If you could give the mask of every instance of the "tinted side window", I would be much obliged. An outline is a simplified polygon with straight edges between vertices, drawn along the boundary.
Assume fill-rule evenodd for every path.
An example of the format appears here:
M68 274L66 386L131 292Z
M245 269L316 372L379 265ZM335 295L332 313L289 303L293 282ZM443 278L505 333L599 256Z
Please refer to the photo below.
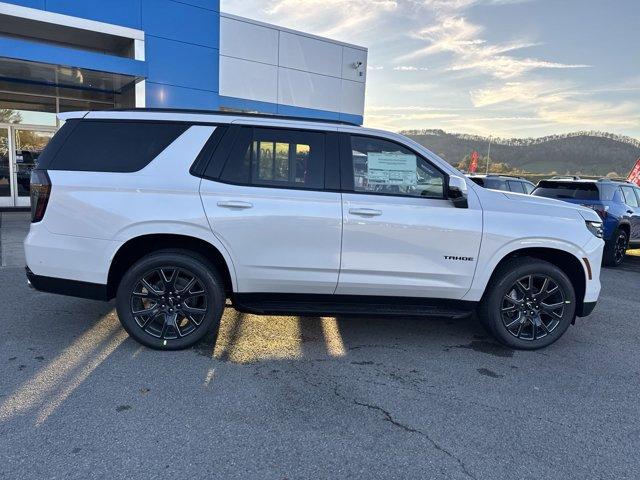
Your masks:
M634 193L634 189L631 187L624 186L620 188L622 189L625 200L625 203L629 206L633 207L637 207L639 206L638 201Z
M489 189L499 190L504 191L509 191L509 189L505 181L503 180L492 178L487 178L485 181L485 187Z
M524 187L526 195L527 194L531 194L535 188L535 185L529 182L522 182L522 183Z
M509 180L507 183L511 191L517 193L526 193L524 189L523 183L519 181L515 181Z
M71 133L50 163L49 169L61 170L112 172L135 172L145 167L180 135L186 131L189 125L184 123L167 123L124 121L81 121Z
M354 180L354 191L359 192L376 193L434 198L444 198L444 175L427 161L401 145L394 142L370 137L351 136L352 161Z
M273 186L287 188L299 188L320 189L324 188L325 138L324 133L271 129L245 128L241 133L226 163L221 175L221 180L228 182L261 186Z

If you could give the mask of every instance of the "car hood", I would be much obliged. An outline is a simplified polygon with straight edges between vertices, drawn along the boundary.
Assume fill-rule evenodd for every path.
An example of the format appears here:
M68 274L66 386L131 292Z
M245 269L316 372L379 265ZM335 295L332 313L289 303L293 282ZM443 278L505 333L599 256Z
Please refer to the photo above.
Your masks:
M511 200L519 202L524 206L529 205L549 208L549 215L553 215L553 209L559 210L570 210L577 211L586 220L597 222L601 222L601 220L597 213L591 209L577 204L567 202L560 200L523 194L504 192L500 193Z

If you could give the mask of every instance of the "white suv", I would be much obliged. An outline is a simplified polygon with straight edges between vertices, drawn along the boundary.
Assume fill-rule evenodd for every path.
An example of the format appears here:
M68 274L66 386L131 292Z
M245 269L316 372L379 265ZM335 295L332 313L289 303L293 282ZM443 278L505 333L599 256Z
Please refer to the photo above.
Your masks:
M62 116L66 123L50 142L32 175L32 224L25 242L28 280L38 290L103 300L114 298L123 327L139 342L155 349L187 348L218 327L227 297L238 311L261 314L466 316L476 310L483 325L501 342L514 348L531 349L547 346L562 336L576 317L591 314L600 292L599 274L603 247L600 218L594 211L555 200L483 189L426 148L400 135L342 123L269 116L179 111L134 110L72 113Z

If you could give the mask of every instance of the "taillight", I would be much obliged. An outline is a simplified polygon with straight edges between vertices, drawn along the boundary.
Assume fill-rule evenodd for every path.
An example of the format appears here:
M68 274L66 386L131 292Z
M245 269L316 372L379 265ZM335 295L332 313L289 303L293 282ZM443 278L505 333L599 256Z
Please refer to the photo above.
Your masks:
M31 222L33 223L41 221L43 219L47 206L51 191L51 182L46 170L41 170L35 169L31 171L30 186L31 212Z
M581 205L583 206L591 209L595 211L600 217L603 221L607 218L608 212L609 207L605 205Z

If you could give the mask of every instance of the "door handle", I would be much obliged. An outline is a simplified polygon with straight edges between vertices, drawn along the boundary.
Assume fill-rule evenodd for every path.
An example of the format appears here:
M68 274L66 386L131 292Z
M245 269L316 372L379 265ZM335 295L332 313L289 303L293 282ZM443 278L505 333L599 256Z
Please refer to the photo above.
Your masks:
M355 215L363 216L367 217L378 216L382 215L382 211L380 210L373 209L367 208L351 208L353 209L349 209L349 213Z
M240 201L220 201L216 203L218 207L234 209L248 209L253 207L253 204L248 202Z
M634 212L633 210L632 210L627 210L626 214L627 213L632 215Z

